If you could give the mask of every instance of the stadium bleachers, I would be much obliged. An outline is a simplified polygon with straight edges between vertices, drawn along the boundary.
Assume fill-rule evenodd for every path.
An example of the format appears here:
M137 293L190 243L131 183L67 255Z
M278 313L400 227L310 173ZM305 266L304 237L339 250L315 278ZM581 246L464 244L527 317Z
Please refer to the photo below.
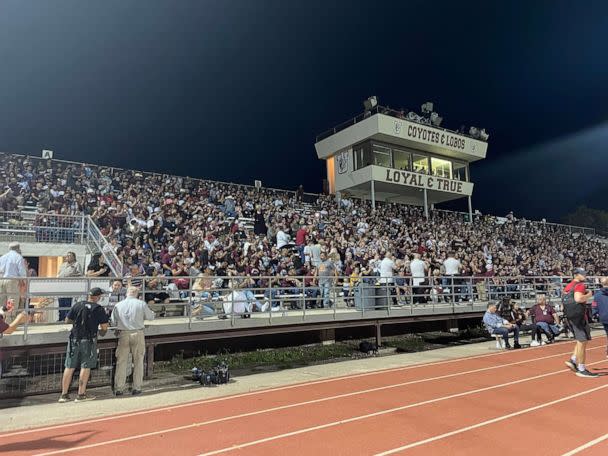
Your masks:
M439 275L448 252L453 251L463 265L463 275L504 276L569 274L574 265L587 265L592 275L605 273L606 245L594 236L575 232L569 228L506 217L478 216L474 224L465 223L461 214L435 210L427 221L418 207L390 204L379 205L374 212L366 201L344 199L338 204L332 196L316 195L313 202L303 202L296 192L265 189L92 165L31 158L3 154L1 181L3 190L0 207L4 211L21 210L25 218L35 218L35 211L65 215L83 214L92 216L124 265L126 274L129 264L138 264L145 275L172 275L178 262L192 276L205 271L214 275L241 274L280 275L306 275L315 265L294 258L293 249L276 249L276 234L281 229L295 241L297 229L304 228L308 238L326 250L343 275L349 276L357 265L361 267L361 275L377 274L379 261L384 251L392 251L400 261L400 270L407 275L409 261L415 252L420 253L432 275Z

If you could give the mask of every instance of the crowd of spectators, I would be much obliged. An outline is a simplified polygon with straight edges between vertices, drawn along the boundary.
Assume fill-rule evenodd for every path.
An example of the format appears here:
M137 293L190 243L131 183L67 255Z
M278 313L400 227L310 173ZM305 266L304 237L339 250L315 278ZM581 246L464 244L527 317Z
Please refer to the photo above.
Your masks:
M472 283L486 279L506 286L520 276L568 276L576 265L586 265L589 275L607 274L607 245L593 236L580 234L552 225L520 219L477 215L473 224L465 222L462 214L436 210L426 219L420 207L379 202L373 210L369 202L345 198L339 201L333 196L319 195L309 204L302 203L303 190L288 192L99 166L3 155L0 173L0 210L15 210L24 205L36 205L41 213L91 215L123 265L123 276L163 276L159 280L170 280L181 290L189 287L189 277L199 276L202 289L218 286L217 277L240 276L261 287L276 286L299 288L303 279L309 285L318 279L319 272L328 270L326 262L332 262L331 273L343 277L344 288L351 288L365 276L380 276L381 264L387 253L393 258L397 286L410 283L409 276L419 277L411 285L426 284L430 287L440 283L439 277L449 275L473 277ZM97 255L95 264L87 266L87 275L107 272Z

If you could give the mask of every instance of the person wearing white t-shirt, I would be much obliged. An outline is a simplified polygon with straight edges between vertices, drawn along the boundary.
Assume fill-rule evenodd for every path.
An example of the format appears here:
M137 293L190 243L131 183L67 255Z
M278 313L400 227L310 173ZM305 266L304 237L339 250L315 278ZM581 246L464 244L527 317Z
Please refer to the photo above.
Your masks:
M459 260L455 258L453 253L449 253L447 259L442 263L445 269L445 273L449 280L450 289L455 295L459 293L459 288L456 286L457 284L455 277L459 275L461 268L461 264Z
M389 252L387 252L384 258L380 263L380 283L393 283L394 281L395 272L396 267L395 263L393 259L393 255Z
M425 262L421 260L421 255L418 253L414 253L414 259L410 263L410 270L412 278L413 294L414 295L413 300L414 304L416 304L424 302L423 296L424 290L421 286L424 282L426 278L427 267Z
M310 260L313 267L318 267L322 261L321 258L321 246L318 241L315 240L313 243L312 239L309 244Z
M396 276L396 272L397 266L394 260L392 253L386 252L384 259L380 260L379 266L380 278L379 282L382 284L390 284L387 291L388 296L390 296L393 303L395 306L397 303L396 290L394 287L394 277ZM390 301L385 304L388 306Z
M447 276L455 276L460 274L461 264L459 260L455 258L453 254L449 254L447 259L443 263L445 268L445 272Z
M276 245L278 249L282 249L282 248L291 246L292 242L291 241L291 237L284 231L282 226L277 233L276 237L277 241Z

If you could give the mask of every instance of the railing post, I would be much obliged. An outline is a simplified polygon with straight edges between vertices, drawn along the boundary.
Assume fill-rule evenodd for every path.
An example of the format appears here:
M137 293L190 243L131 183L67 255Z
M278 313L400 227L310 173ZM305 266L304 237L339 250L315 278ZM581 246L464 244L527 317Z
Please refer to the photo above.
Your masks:
M192 278L190 275L188 278L189 282L188 291L188 297L186 310L188 318L188 329L191 330L192 328ZM200 311L204 313L204 308L201 303L201 307Z
M386 299L387 311L387 315L390 315L390 310L392 301L392 297L390 295L389 280L387 277L385 284L386 289L386 293L387 301Z
M29 277L25 277L25 291L24 295L25 303L25 310L28 316L25 321L23 338L24 342L27 341L28 335L29 320L31 316L30 317L29 308L30 301L29 298ZM13 304L17 306L17 308L19 307L19 303L18 302Z
M234 289L232 286L228 289L232 290L230 291L231 301L231 326L234 326L235 322L234 321L234 313L235 315L234 306ZM231 280L228 282L230 283L233 281Z
M302 318L304 322L305 321L306 313L306 284L305 277L302 277L302 285L303 305L303 314Z
M272 309L273 305L272 296L272 278L268 278L268 285L267 289L268 293L268 297L267 297L269 304L268 308L269 316L269 323L271 323L272 317Z
M475 292L476 290L474 288L473 278L472 275L469 279L470 289L469 287L470 293L471 311L475 310L474 309L475 301Z
M84 244L84 238L85 222L85 218L84 213L81 217L80 232L80 243L83 244Z

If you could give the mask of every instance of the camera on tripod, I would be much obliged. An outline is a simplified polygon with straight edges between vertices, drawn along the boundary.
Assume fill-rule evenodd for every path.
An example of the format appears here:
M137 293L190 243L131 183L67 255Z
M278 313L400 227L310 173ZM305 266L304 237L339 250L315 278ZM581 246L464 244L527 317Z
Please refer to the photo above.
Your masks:
M197 367L192 369L192 380L199 382L203 386L219 385L228 383L230 379L230 373L227 363L221 362L206 372Z

